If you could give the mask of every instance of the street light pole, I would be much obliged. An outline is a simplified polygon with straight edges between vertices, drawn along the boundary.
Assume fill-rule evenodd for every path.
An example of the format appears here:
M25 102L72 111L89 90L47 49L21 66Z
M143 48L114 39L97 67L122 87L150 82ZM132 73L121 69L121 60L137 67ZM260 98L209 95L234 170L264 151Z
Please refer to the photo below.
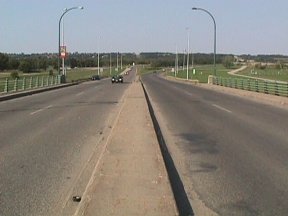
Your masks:
M111 53L110 51L110 75L111 77L112 67L111 54Z
M187 67L186 80L190 79L189 78L189 58L190 44L190 29L188 28L185 29L188 30L187 43Z
M66 7L65 9L61 16L59 20L59 29L58 34L59 32L58 37L58 73L60 76L60 59L61 55L60 44L60 39L61 35L60 37L61 31L61 21L64 15L68 12L74 9L81 9L81 10L85 8L82 6L78 6L80 7L74 7L67 9ZM63 23L63 27L64 29L64 25Z
M214 25L214 76L216 76L216 22L212 14L208 11L204 9L200 8L193 7L192 10L200 10L205 12L212 18Z
M99 50L99 44L100 36L97 42L97 50L98 48L97 55L97 65L98 77L100 73L100 66L99 62L100 64Z
M117 67L116 65L117 70L116 70L118 73L118 56L119 52L117 52L117 58L116 63Z
M120 62L121 67L120 65L121 69L121 71L123 67L122 62L123 64L122 59L123 61L122 57L123 59L123 54L122 53L120 54L121 58L121 64Z

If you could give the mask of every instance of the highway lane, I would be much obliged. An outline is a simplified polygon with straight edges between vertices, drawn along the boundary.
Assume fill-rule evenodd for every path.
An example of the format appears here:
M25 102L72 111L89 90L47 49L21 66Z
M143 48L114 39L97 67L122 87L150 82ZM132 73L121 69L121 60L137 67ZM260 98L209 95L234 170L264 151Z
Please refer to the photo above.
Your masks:
M184 185L195 213L201 214L205 208L212 212L222 215L288 215L288 162L287 158L288 152L288 114L286 110L236 97L190 85L168 81L155 74L142 76L143 81L150 96L168 146Z
M130 73L125 79L124 84L111 84L110 79L98 81L93 81L62 89L50 91L8 101L0 102L0 215L62 215L61 211L72 199L71 191L76 191L81 195L89 179L89 173L94 168L88 163L98 160L93 158L99 149L100 142L107 137L113 121L113 117L119 110L124 92L135 77L135 73Z

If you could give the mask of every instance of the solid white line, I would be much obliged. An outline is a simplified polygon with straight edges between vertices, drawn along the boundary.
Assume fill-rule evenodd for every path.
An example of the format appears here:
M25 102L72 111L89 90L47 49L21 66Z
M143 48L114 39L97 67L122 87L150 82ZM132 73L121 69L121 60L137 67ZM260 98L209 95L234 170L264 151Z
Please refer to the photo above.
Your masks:
M230 113L232 113L232 111L225 108L221 106L214 104L211 105L223 111Z
M46 107L35 111L30 113L30 115L33 115L42 111L48 109L52 107L52 105L50 105Z

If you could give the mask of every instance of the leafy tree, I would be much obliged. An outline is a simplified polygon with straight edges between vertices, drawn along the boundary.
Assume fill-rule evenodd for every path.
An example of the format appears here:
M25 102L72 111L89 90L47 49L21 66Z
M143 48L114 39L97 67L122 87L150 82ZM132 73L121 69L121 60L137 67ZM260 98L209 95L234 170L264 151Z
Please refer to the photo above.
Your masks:
M20 64L19 60L11 57L9 59L8 65L8 69L13 70L18 69Z
M0 71L7 69L8 67L9 58L6 54L0 53Z
M40 58L38 63L39 67L39 69L45 70L46 71L48 67L48 64L46 59L44 58Z
M76 58L71 58L70 61L70 67L73 68L78 67L78 63Z
M28 73L33 71L33 64L31 60L24 60L20 62L19 69L20 70L24 73Z
M233 67L234 65L234 57L232 56L225 56L223 60L223 63L224 67L228 68L229 69Z

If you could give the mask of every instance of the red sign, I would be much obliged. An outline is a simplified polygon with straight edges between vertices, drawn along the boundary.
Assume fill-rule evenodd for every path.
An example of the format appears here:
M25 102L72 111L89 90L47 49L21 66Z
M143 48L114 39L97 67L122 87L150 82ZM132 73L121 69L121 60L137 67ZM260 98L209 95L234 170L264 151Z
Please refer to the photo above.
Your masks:
M62 58L66 58L67 56L66 50L66 46L60 46L60 57Z

